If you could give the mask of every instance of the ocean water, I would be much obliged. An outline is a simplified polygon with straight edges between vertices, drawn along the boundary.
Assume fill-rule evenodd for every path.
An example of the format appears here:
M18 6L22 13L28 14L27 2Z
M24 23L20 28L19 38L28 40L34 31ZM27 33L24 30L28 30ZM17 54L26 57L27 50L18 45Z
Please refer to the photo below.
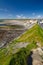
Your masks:
M0 24L0 26L6 26L6 24Z

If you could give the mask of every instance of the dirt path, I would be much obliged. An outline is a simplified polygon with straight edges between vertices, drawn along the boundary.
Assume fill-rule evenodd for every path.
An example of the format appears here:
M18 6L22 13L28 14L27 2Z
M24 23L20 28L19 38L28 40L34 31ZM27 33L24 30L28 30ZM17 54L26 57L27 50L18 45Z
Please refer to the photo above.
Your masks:
M43 51L41 51L41 48L39 50L37 49L33 51L32 58L33 59L33 62L32 62L33 64L32 65L43 65L43 62L42 61L43 61L42 57L41 57L43 54L41 52L43 52ZM40 53L42 54L40 57ZM39 51L40 51L40 52Z
M24 48L30 43L24 43L23 42L15 44L15 46L13 46L13 53L16 53L19 49L24 47Z

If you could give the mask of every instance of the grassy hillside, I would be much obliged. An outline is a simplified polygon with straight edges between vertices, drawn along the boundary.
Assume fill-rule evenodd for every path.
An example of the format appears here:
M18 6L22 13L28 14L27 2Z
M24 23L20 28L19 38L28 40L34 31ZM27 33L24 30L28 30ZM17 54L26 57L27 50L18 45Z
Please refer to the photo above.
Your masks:
M0 49L0 65L27 65L26 59L27 57L30 53L31 49L36 48L38 46L36 44L37 42L41 44L42 46L43 44L43 29L41 29L41 27L37 24L35 25L30 29L28 30L22 35L17 39L12 41L12 43L8 44L8 46L4 48ZM17 42L19 45L20 42L25 42L30 43L26 48L18 49L18 51L20 51L15 54L12 52L16 52L15 51L14 47Z
M23 42L27 42L32 43L33 41L37 43L41 43L39 44L43 45L43 30L37 23L36 25L31 28L32 29L25 31L27 32L20 36L20 38L16 41Z

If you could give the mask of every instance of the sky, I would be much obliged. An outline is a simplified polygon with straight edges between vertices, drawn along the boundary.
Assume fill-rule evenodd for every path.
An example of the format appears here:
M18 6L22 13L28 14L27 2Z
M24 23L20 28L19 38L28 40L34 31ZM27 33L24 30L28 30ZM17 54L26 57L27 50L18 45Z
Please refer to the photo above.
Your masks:
M43 18L43 0L0 0L0 18L4 19L3 18L5 19L12 18L14 19L17 18L24 18L22 19L29 18Z

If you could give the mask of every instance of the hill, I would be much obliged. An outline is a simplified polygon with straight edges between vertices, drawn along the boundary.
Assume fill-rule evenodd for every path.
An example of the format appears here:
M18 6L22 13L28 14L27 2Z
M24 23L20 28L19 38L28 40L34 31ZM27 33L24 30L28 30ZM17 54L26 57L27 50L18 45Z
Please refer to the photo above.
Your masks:
M39 44L43 45L43 30L37 23L36 25L31 28L32 29L27 30L24 34L19 37L17 41L22 42L27 42L32 43L33 41L37 43L41 43Z
M12 42L5 47L0 49L0 65L27 65L26 59L27 57L30 53L31 49L33 49L37 47L36 43L37 45L37 43L43 45L43 29L37 24L35 24L32 28L28 30L17 39L12 41ZM27 43L29 44L24 48L18 48L18 46L17 48L18 44L22 43L20 42ZM13 52L18 51L15 53ZM16 43L16 46L15 45ZM19 46L19 47L20 47L21 46Z

